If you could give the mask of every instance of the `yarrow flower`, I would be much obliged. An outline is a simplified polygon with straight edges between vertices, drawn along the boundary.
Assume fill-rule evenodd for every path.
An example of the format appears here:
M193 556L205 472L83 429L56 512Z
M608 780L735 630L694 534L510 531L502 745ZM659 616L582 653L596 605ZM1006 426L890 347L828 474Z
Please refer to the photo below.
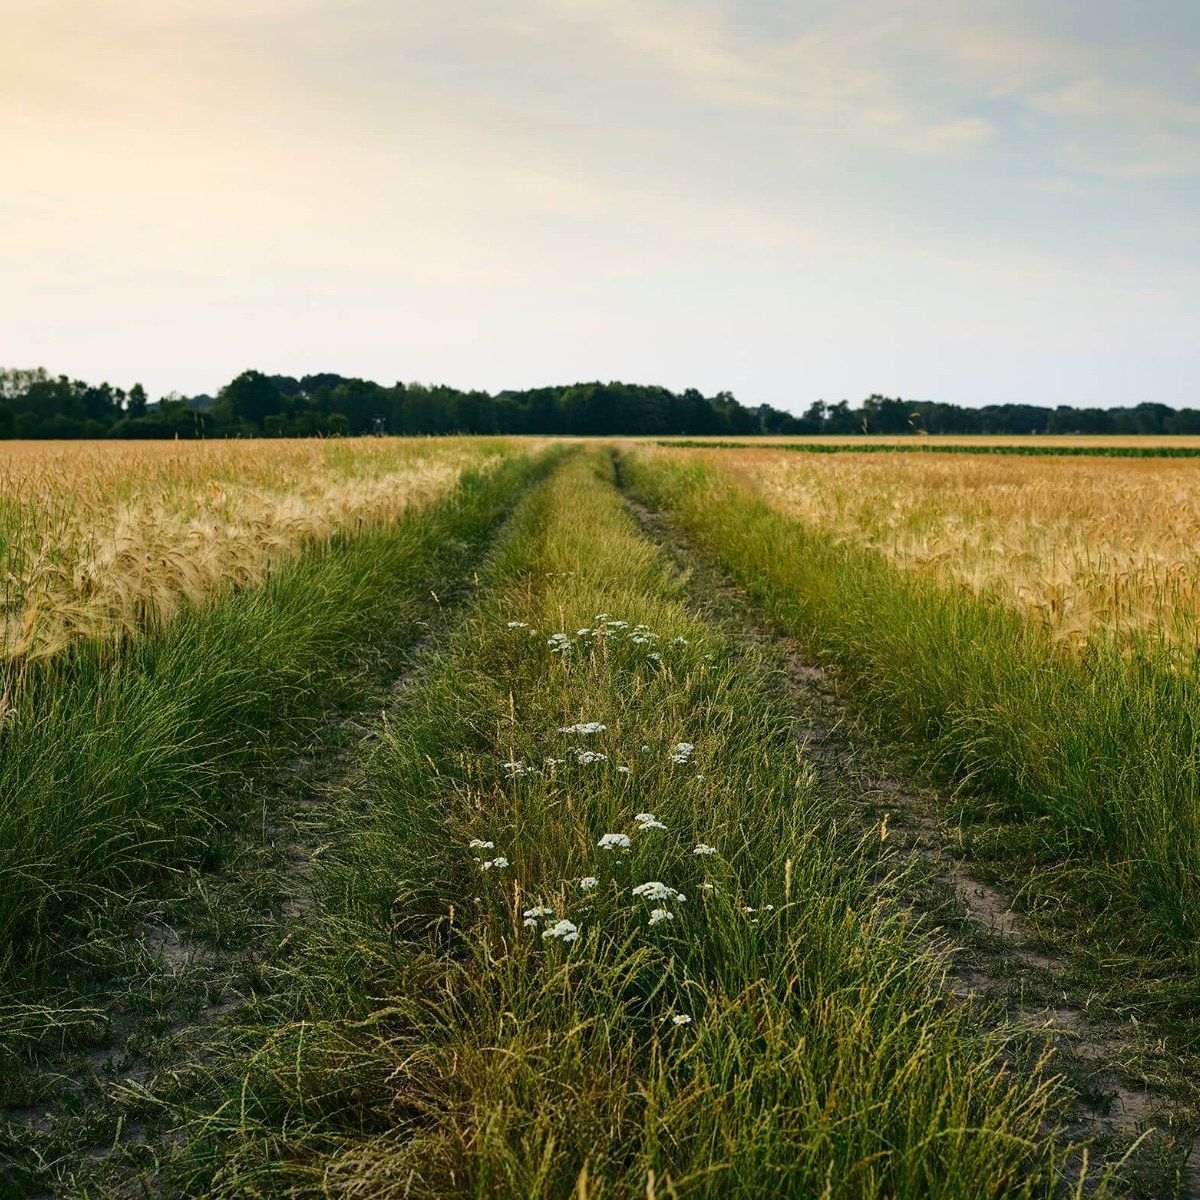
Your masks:
M487 871L494 869L499 870L506 868L510 865L509 860L503 856L499 856L491 860L480 863L482 870Z
M601 752L588 750L578 747L571 747L568 752L573 752L578 763L582 765L590 765L595 763L608 761L608 755Z
M516 621L509 621L506 626L510 629L526 629L530 627L526 622Z
M674 920L674 914L664 908L657 908L651 912L648 923L652 927L661 923Z
M717 849L710 845L703 843L697 843L693 850L693 854L697 856L713 856L718 853Z
M653 829L667 829L666 825L659 821L654 814L647 812L642 812L635 815L634 821L639 831L647 831Z
M494 849L494 842L489 840L484 840L477 838L473 838L468 844L469 848L475 850L481 850Z
M518 778L527 775L537 773L537 768L531 766L527 766L520 760L506 762L501 764L502 768L507 772L509 778Z
M585 735L603 732L607 729L607 725L597 722L585 722L563 727L559 727L558 732L564 734L581 734Z
M539 920L546 917L555 915L553 907L538 906L523 911L523 923L526 928L534 928Z
M681 636L676 636L671 639L671 645L688 645L688 638Z
M598 878L589 876L579 880L578 886L581 891L589 891L594 889L598 886L599 882Z
M617 772L623 774L631 774L631 769L627 766L621 765L616 768Z
M564 942L572 942L578 939L579 935L578 928L572 921L561 919L552 926L542 931L542 939L558 939Z
M677 765L682 765L688 762L695 749L694 743L680 742L675 745L672 750L672 762Z
M686 901L686 895L659 881L650 881L636 886L632 890L633 895L654 901L673 901L677 903L682 903Z
M620 850L628 850L631 845L630 837L623 833L605 833L599 840L597 844L598 848L609 851Z
M547 643L552 653L561 653L570 652L572 645L571 639L564 633L557 633L552 635L547 639Z

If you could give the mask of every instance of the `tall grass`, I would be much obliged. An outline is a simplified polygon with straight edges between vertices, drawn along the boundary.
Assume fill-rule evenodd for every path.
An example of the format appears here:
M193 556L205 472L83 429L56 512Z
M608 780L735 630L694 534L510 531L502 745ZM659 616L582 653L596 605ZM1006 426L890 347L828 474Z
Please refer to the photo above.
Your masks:
M785 516L705 462L634 456L625 459L630 484L648 501L663 508L782 626L839 670L846 692L890 736L909 740L944 772L997 802L1012 815L1033 820L1052 857L1095 863L1115 907L1138 911L1177 954L1188 955L1200 929L1200 782L1197 757L1200 686L1196 671L1151 645L1099 639L1070 654L1012 609L920 574L900 570L876 552L861 549Z
M236 793L238 776L262 754L288 743L338 687L346 667L380 635L413 636L430 602L430 590L459 572L538 467L527 460L515 460L488 474L467 474L453 493L422 512L403 514L390 526L331 541L325 549L303 552L257 588L243 591L212 607L186 609L167 629L126 643L115 653L103 646L81 646L52 661L32 664L8 698L0 733L0 968L10 955L37 958L40 935L58 915L124 889L170 861L204 859L207 841Z
M1048 1133L1052 1092L1002 1061L1002 1036L983 1033L978 1011L946 1004L939 970L875 876L880 834L850 835L798 756L790 715L763 661L694 618L663 556L639 533L615 494L607 458L575 459L526 504L492 563L474 610L393 714L323 886L326 916L277 997L232 1055L240 1072L227 1104L193 1134L173 1181L180 1193L222 1195L480 1197L806 1196L981 1197L1054 1195L1058 1158ZM628 837L628 850L602 848L605 834Z

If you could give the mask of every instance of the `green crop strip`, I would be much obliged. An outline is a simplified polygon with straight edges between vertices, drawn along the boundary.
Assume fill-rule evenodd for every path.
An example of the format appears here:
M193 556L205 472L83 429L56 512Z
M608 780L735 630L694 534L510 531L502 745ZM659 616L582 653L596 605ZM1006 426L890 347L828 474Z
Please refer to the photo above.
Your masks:
M491 561L473 609L390 715L338 848L323 856L323 917L227 1058L229 1101L206 1117L184 1113L189 1141L170 1171L176 1193L189 1195L587 1197L827 1195L846 1197L1012 1197L1058 1195L1053 1093L1017 1043L987 1028L975 1006L947 1004L940 970L879 875L880 830L862 831L819 792L796 747L793 720L761 657L694 617L663 554L640 533L615 492L607 455L575 456L523 506Z
M888 737L917 747L934 768L993 806L993 816L1009 821L1006 837L1035 852L1041 870L1077 864L1076 879L1119 923L1126 939L1137 929L1140 952L1155 971L1169 957L1186 980L1197 978L1193 947L1200 926L1200 772L1197 761L1200 674L1176 654L1149 641L1097 639L1080 653L1066 651L1006 606L898 568L876 553L844 543L777 512L721 472L714 462L638 458L627 459L629 478L643 498L664 510L787 631L839 671L846 695ZM1164 1001L1176 1005L1182 997L1177 987Z
M864 442L828 443L797 443L676 440L660 440L653 444L669 448L769 450L819 454L870 453L978 454L1028 456L1138 458L1200 458L1200 447L1179 446L1140 447L1116 446L971 445L943 445L917 441L910 444L885 444Z
M209 835L218 825L242 774L267 752L277 752L293 741L339 687L344 667L384 629L415 636L434 586L464 565L543 464L517 459L483 474L468 474L452 495L382 531L342 539L326 552L309 552L279 571L266 586L186 614L165 631L126 643L117 654L91 648L33 668L6 701L0 744L0 969L13 962L25 969L42 953L41 937L59 916L112 900L172 862L204 860Z

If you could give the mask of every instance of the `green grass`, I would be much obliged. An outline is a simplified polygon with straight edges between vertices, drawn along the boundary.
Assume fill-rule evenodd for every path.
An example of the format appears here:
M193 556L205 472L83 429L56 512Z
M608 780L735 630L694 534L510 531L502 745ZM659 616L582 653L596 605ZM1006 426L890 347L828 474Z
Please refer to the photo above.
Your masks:
M380 628L409 628L415 637L435 587L467 561L539 467L527 460L515 460L483 474L469 474L449 497L383 531L340 540L327 551L307 553L274 575L267 585L185 614L165 631L126 643L116 651L90 646L28 671L13 692L0 741L0 974L9 966L28 973L53 944L56 918L125 894L172 862L202 862L248 768L292 744L342 684L347 664L365 651Z
M880 874L880 838L822 796L796 747L792 716L766 662L695 617L663 555L638 531L614 490L607 456L576 457L526 502L492 560L473 609L395 709L321 881L324 916L227 1056L228 1102L214 1112L185 1114L189 1142L168 1177L176 1194L228 1196L728 1197L771 1196L1007 1197L1055 1195L1062 1157L1052 1138L1055 1095L1029 1052L972 1006L947 1003L941 970ZM632 890L648 880L687 896L655 903ZM543 935L565 918L579 931L571 943ZM628 853L598 848L608 832L630 837ZM576 722L602 722L601 733L561 733ZM652 813L665 828L637 829L637 813ZM556 653L548 640L561 632L570 648ZM694 743L694 753L672 761L679 743ZM571 747L607 756L586 763Z
M898 443L881 443L851 438L844 443L812 442L782 443L776 441L660 440L655 445L671 448L723 449L755 449L823 454L852 453L896 453L983 454L1028 456L1150 458L1183 458L1200 457L1200 446L1151 446L1141 447L1102 445L1083 446L1075 445L950 444L934 443L921 439Z
M847 545L771 510L767 504L724 476L715 463L639 459L635 454L625 461L630 483L648 502L661 508L784 629L837 670L844 693L891 741L910 744L939 772L989 804L988 816L1012 822L1007 831L1047 865L1077 863L1093 904L1120 922L1123 937L1135 937L1148 964L1168 955L1193 983L1199 977L1196 947L1200 926L1200 783L1197 758L1200 685L1197 673L1148 643L1096 641L1081 653L1066 652L1007 607L895 567L875 552Z

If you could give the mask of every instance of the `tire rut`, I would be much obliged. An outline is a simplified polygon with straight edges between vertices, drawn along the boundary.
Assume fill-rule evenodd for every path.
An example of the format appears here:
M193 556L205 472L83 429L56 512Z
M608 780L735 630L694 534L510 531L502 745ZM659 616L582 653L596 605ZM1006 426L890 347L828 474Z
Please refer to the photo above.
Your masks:
M771 628L752 600L693 548L663 514L647 508L622 486L618 460L617 479L629 511L647 537L660 547L683 578L694 606L735 638L778 666L781 684L797 717L799 745L824 789L845 799L860 816L864 827L878 827L887 852L881 857L881 875L900 867L906 891L899 900L919 917L931 948L945 956L947 992L959 1000L978 999L997 1013L998 1023L1043 1040L1052 1049L1054 1072L1066 1081L1070 1096L1061 1132L1074 1143L1091 1143L1068 1158L1064 1187L1071 1192L1083 1162L1091 1161L1094 1176L1112 1175L1111 1187L1119 1194L1141 1197L1200 1198L1200 1141L1195 1135L1197 1113L1174 1104L1136 1069L1141 1034L1127 1023L1097 1017L1069 999L1070 954L1033 936L1009 898L961 853L961 838L943 815L954 810L952 797L918 778L917 769L881 746L854 721L830 670L812 661L797 640Z

